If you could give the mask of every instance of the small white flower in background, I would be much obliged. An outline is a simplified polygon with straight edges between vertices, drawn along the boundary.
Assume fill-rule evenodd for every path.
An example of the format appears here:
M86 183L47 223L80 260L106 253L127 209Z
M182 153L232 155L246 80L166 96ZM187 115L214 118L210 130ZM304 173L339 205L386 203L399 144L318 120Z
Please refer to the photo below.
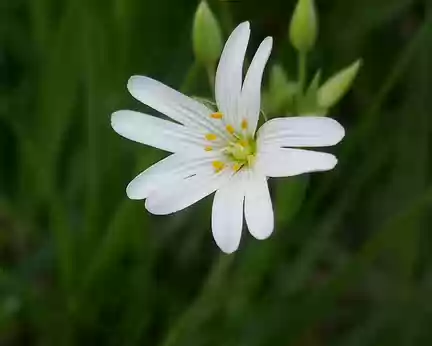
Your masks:
M226 253L233 253L239 247L244 217L250 233L257 239L264 239L270 236L274 227L273 209L267 182L267 177L279 177L292 176L308 172L331 170L338 160L331 154L301 149L297 147L323 147L337 144L344 136L344 129L337 121L328 118L311 116L278 118L268 121L256 132L260 111L260 94L262 75L272 48L272 38L268 37L259 46L243 82L242 68L250 33L249 22L244 22L233 31L226 43L218 66L215 82L215 94L218 111L214 112L199 102L182 94L159 82L145 76L132 76L128 83L129 92L138 100L171 118L174 122L128 110L116 111L112 116L112 128L125 138L174 153L150 167L135 178L127 187L127 196L132 199L146 199L145 206L149 212L159 215L174 213L187 207L216 191L212 213L212 232L217 245Z

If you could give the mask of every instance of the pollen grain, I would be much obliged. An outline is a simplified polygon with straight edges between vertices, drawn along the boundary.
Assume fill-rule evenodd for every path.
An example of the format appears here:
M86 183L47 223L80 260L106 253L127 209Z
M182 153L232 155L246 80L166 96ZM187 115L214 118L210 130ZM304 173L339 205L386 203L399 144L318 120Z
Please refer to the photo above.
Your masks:
M241 123L241 126L243 130L246 130L248 127L248 121L245 119L243 119Z
M217 136L214 134L212 133L207 134L205 136L206 140L210 141L214 141L217 140Z
M235 130L233 126L231 125L226 125L226 129L230 134L234 134Z
M211 118L216 119L221 119L223 118L223 114L220 112L214 112L216 113L212 113L210 116Z
M225 168L225 164L223 162L219 161L214 161L212 162L213 168L214 168L216 173L218 173L224 169Z

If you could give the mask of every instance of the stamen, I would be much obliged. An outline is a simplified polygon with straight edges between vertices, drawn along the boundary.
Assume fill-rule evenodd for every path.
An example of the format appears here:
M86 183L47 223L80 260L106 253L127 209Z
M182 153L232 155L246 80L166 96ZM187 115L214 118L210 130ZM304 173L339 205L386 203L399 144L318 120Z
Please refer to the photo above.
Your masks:
M226 125L226 130L231 134L232 134L236 131L235 130L232 125Z
M241 123L241 126L243 130L246 130L248 127L248 121L245 119L243 119Z
M215 134L211 133L205 135L206 140L210 141L214 141L218 138L217 137Z
M206 146L204 150L208 152L213 150L214 149L210 146Z
M216 119L221 119L223 118L223 114L220 112L214 112L216 113L212 113L210 116L211 118Z
M233 168L234 172L235 172L239 171L242 167L244 165L237 163L235 163L232 168Z
M243 147L249 146L248 145L248 144L247 140L242 139L238 141L238 145L239 144Z
M224 169L225 167L225 163L224 163L220 161L213 161L212 164L214 168L216 173L218 173Z

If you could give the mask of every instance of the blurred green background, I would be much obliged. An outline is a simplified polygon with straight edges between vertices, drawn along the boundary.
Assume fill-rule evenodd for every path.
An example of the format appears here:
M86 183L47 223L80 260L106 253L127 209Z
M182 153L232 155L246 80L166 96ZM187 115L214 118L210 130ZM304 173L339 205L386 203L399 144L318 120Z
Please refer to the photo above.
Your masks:
M194 63L191 41L191 29L197 2L182 0L0 0L0 345L236 345L356 346L379 345L432 345L432 323L431 148L432 66L432 1L426 0L316 0L320 15L320 35L318 44L309 61L310 73L322 65L325 78L361 56L365 61L353 89L329 115L339 120L348 131L345 140L332 150L340 160L334 171L271 181L277 229L267 241L256 241L244 231L240 249L232 256L223 255L213 241L210 230L211 198L174 215L158 218L145 211L143 203L126 199L125 185L142 170L165 155L160 151L122 139L110 127L110 114L117 109L149 110L127 94L126 81L133 74L148 75L189 94L211 97L204 70ZM288 25L295 2L283 0L220 2L208 1L221 24L225 38L238 22L250 19L253 31L248 56L266 35L272 35L276 42L266 75L274 63L281 63L291 77L296 75L295 54L288 41Z

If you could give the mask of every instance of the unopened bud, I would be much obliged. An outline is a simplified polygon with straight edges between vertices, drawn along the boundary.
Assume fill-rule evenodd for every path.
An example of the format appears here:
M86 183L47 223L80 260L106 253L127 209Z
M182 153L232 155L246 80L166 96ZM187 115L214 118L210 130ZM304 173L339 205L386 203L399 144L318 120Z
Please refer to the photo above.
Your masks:
M300 53L305 53L311 50L315 43L318 33L318 20L314 4L314 0L298 0L290 25L289 36L292 44Z
M201 1L196 12L193 25L193 45L195 56L198 61L206 66L214 66L219 58L223 47L221 31L219 24L208 5L206 1Z
M335 105L348 91L351 87L354 80L358 72L361 65L361 60L357 60L357 61L346 68L340 71L333 76L329 79L319 88L318 93L318 105L324 108L329 108Z

